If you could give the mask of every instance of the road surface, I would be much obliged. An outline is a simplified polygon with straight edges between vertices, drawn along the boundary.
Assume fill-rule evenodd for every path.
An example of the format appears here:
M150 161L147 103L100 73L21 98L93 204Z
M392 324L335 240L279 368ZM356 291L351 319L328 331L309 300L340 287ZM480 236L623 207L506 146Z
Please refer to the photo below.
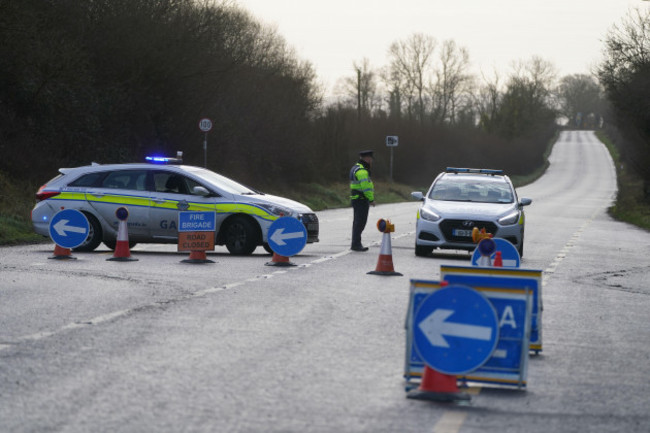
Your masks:
M372 247L365 253L350 252L351 208L319 212L322 239L291 259L298 267L286 268L264 266L271 259L260 250L250 257L231 257L221 248L207 255L217 263L201 265L181 263L188 253L177 253L173 246L139 245L132 252L139 262L109 262L110 250L74 254L75 261L49 260L54 244L0 248L0 432L484 432L638 432L650 430L650 325L649 316L650 234L612 219L605 212L616 194L615 172L607 151L591 132L563 132L553 151L547 174L518 193L534 200L528 208L524 268L543 270L543 352L530 358L527 391L472 388L472 400L465 404L443 404L406 399L404 384L405 319L410 279L438 279L441 264L469 265L469 254L452 251L419 258L413 254L416 202L373 207L363 241ZM388 218L397 226L392 241L393 264L402 277L368 275L376 266L382 234L373 227L378 218Z

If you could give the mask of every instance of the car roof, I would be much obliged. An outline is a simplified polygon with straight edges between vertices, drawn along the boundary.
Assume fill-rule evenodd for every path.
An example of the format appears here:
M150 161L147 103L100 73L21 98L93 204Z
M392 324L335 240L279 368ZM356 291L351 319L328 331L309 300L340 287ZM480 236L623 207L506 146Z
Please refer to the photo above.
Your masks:
M98 171L132 169L175 169L181 171L191 171L198 168L198 167L182 165L168 164L137 163L107 164L102 164L92 163L91 165L68 168L60 168L59 171L64 174L77 171L85 171L89 172L94 171Z

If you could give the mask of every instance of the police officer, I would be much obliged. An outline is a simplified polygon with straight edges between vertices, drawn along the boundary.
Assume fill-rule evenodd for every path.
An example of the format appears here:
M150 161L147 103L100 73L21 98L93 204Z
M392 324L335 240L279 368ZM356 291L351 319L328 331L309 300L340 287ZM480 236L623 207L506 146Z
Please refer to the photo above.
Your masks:
M359 153L359 161L351 168L349 178L350 176L351 201L354 215L352 231L351 251L367 251L369 247L364 247L361 242L361 235L366 225L370 205L374 206L374 186L370 176L370 171L373 160L373 151L367 150Z

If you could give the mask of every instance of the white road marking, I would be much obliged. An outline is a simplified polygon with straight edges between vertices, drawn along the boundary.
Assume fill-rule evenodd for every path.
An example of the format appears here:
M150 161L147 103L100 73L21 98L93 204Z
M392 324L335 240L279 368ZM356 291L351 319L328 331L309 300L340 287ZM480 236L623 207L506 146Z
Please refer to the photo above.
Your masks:
M270 274L261 274L244 280L209 288L204 289L188 294L139 306L133 308L121 310L98 316L87 320L83 320L67 324L53 331L40 332L22 336L16 338L9 344L0 344L0 351L24 342L43 340L62 333L69 330L78 329L112 321L144 309L157 307L162 304L201 297L242 286L248 283L253 283L268 279L278 275L299 269L303 269L315 264L319 264L331 260L335 260L351 253L351 251L347 249L338 253L317 259L309 263L291 268L287 270L276 271ZM413 232L409 232L393 238L394 239L414 234ZM33 265L43 265L38 262Z

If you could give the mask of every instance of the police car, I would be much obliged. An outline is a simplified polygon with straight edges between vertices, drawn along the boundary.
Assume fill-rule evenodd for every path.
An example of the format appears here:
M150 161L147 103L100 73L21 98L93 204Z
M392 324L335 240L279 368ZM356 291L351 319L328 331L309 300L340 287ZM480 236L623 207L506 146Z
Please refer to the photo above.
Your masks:
M76 209L84 213L90 224L90 232L85 242L75 249L79 251L91 251L97 248L102 242L111 249L115 248L119 221L115 214L117 208L125 206L128 210L128 233L130 243L178 243L178 219L180 211L216 211L215 243L226 247L232 255L250 255L260 244L270 253L267 240L269 226L281 216L297 218L304 224L308 234L307 243L318 242L319 222L315 213L308 207L293 200L261 193L228 178L203 168L185 165L177 158L147 157L147 163L101 165L97 164L74 168L60 168L59 175L40 187L36 195L38 201L31 213L35 232L45 236L49 236L49 224L53 216L61 209Z
M427 256L434 248L447 249L475 250L476 245L472 239L472 228L483 229L497 237L509 240L518 250L523 257L525 220L523 207L531 204L533 200L526 198L519 199L512 183L502 170L459 168L449 168L437 176L425 196L420 192L413 192L412 197L423 202L417 214L415 252L419 256Z

